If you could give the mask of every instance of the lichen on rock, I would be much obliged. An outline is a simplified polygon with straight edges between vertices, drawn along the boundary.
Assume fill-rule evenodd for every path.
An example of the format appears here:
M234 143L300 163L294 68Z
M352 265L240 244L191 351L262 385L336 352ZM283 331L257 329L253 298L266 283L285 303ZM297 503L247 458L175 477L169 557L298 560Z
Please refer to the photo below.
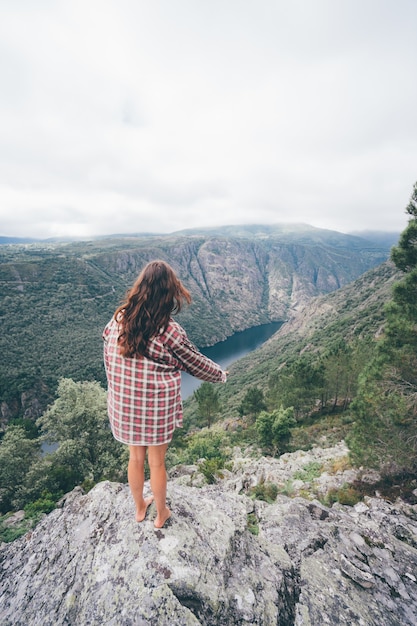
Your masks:
M32 532L0 549L0 621L2 626L113 625L167 626L280 625L353 624L395 626L414 625L417 612L417 508L400 502L390 503L377 498L368 498L354 507L335 505L329 508L314 500L280 495L273 504L252 499L220 483L199 488L182 484L180 477L170 479L168 496L172 513L170 525L155 532L153 525L155 510L151 505L147 519L138 525L134 519L132 499L127 485L101 482L86 495L78 488L66 496L58 509L47 515ZM249 531L248 517L256 519L257 535Z

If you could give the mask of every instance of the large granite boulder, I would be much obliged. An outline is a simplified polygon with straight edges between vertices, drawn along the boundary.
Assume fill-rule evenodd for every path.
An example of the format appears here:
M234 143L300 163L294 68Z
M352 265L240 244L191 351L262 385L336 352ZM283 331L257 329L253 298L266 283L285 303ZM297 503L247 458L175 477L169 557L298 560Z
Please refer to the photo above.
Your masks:
M154 506L150 507L147 519L139 524L135 522L131 497L127 485L102 482L86 495L78 488L65 497L60 507L44 518L34 530L15 542L2 545L0 553L0 623L4 626L154 626L312 625L333 624L403 626L417 624L417 508L399 502L393 505L375 497L352 508L335 505L330 509L315 501L280 496L272 505L223 489L221 484L199 488L187 486L174 479L169 483L169 498L173 516L165 529L155 530L153 526Z

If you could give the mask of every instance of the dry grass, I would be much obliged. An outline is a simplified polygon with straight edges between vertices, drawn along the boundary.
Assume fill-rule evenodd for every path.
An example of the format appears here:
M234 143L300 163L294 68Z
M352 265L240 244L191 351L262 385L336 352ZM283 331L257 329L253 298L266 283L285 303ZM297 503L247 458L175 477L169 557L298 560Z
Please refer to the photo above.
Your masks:
M328 464L327 471L330 475L335 475L335 474L343 472L352 468L352 466L348 456L344 456L333 460Z

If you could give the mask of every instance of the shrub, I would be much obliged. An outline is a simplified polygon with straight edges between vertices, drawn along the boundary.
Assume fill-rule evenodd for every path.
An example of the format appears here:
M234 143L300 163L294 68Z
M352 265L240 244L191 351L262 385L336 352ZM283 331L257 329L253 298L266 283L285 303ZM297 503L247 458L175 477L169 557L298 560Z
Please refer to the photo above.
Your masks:
M309 482L315 478L319 477L322 472L322 464L316 461L312 461L304 466L302 469L294 473L293 476L294 479L302 480L306 482Z
M227 459L222 447L224 437L221 433L210 430L210 431L201 432L191 436L189 439L188 447L184 452L184 459L186 463L194 463L200 459L220 459L224 461Z
M216 476L218 476L219 470L224 468L224 460L217 458L213 458L209 459L206 459L200 464L199 469L203 474L210 485L216 482Z
M347 456L342 457L337 459L334 459L330 464L328 471L329 474L335 474L339 472L342 472L351 468L351 464L350 460L348 456Z
M359 502L362 498L361 494L353 487L349 485L345 484L341 488L337 489L331 489L326 495L324 499L324 504L331 506L333 503L338 502L343 505L353 506Z
M255 498L261 500L265 501L269 503L273 503L276 499L278 492L278 488L275 483L267 482L261 482L255 486L250 489L250 495Z
M273 450L275 454L286 452L291 436L291 427L295 425L294 414L294 409L291 407L285 409L282 407L270 413L263 410L256 419L255 426L258 436L260 444L266 448Z
M52 494L48 492L44 492L40 498L33 502L28 504L24 507L25 515L28 518L39 517L39 514L46 514L50 512L55 509L56 505L56 500Z
M259 529L258 520L255 513L249 513L247 516L247 528L250 533L256 536L259 534Z
M286 496L291 497L294 495L295 490L292 479L288 479L283 486L279 489L279 493Z

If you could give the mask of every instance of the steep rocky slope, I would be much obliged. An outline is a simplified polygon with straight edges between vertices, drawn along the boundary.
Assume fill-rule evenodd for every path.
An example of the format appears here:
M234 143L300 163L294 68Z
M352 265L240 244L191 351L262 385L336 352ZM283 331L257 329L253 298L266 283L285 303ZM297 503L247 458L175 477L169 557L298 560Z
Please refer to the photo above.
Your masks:
M209 345L225 338L234 332L272 320L283 320L315 296L333 291L349 283L370 268L387 259L388 249L374 247L364 240L326 231L308 230L293 232L257 231L225 236L208 234L204 236L200 234L154 241L133 249L115 249L94 255L94 264L110 276L119 276L127 285L132 282L143 265L157 255L172 264L192 293L194 301L193 307L182 315L182 320L198 345Z
M414 625L417 612L417 507L398 501L392 504L374 496L352 507L338 505L328 508L313 500L280 496L274 504L253 500L239 493L245 474L254 480L249 464L236 461L236 476L214 485L200 488L189 486L186 467L182 476L170 480L169 497L173 515L168 527L155 532L152 521L155 514L152 505L148 519L139 525L133 519L131 497L127 485L103 482L85 496L78 488L65 497L60 508L48 515L30 534L0 549L0 618L3 626L111 625L118 626L194 626L253 625L306 626L350 624L397 626ZM308 453L321 459L343 453L343 446L329 452L318 450ZM259 459L257 463L258 476L273 472L270 461ZM286 455L292 469L302 466L303 458Z

